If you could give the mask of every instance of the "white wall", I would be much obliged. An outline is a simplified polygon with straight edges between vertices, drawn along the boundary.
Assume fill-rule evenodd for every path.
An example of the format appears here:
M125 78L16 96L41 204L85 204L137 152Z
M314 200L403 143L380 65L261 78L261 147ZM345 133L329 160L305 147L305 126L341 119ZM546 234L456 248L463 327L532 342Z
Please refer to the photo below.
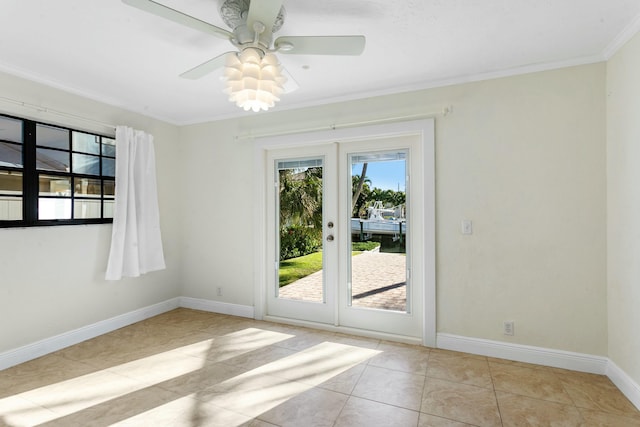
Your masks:
M253 305L253 210L262 208L251 200L254 178L252 170L253 152L251 140L236 140L234 136L252 133L282 131L438 111L453 104L453 114L436 117L437 299L439 332L601 355L607 355L605 141L605 63L598 64L291 111L277 110L272 113L183 128L181 132L186 180L184 203L188 210L183 219L184 239L182 243L183 295L244 305ZM462 236L459 230L462 218L474 220L474 235ZM515 320L516 335L506 338L502 333L502 320ZM223 297L216 297L215 287L223 286Z
M609 357L639 385L640 382L640 119L640 35L635 35L607 64L607 88L608 100L607 121L608 241L608 317Z
M180 190L180 177L176 165L179 161L177 128L124 110L106 105L4 74L0 74L0 96L42 106L112 124L125 124L148 131L155 136L161 222L168 270L149 274L139 279L108 282L103 280L111 237L111 225L93 225L0 229L0 353L169 299L178 296L178 283L180 271L178 250L174 242L179 239L179 213L176 195ZM104 127L85 121L40 112L0 100L0 112L102 133L114 133Z

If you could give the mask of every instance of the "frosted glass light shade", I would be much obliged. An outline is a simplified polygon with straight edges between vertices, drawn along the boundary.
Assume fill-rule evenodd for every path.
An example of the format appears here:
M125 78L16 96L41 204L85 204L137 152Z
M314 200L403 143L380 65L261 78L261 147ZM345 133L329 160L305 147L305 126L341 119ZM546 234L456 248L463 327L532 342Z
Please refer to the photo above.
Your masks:
M228 55L224 71L224 78L226 86L223 92L229 96L229 100L246 111L251 110L255 112L262 110L267 110L280 100L279 96L284 92L283 86L287 79L282 74L282 68L275 55L268 52L264 54L256 48L246 48L237 55Z

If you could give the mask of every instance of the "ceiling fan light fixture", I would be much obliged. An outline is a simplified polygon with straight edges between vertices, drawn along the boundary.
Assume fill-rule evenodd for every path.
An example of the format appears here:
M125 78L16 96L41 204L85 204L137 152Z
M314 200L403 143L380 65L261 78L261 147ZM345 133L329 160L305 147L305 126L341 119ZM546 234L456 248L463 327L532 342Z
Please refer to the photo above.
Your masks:
M229 55L224 71L225 88L223 92L229 96L229 101L234 102L238 107L256 112L263 110L265 111L274 106L283 92L286 79L282 73L282 68L276 56L269 52L264 53L257 48L249 47L244 49L237 55Z

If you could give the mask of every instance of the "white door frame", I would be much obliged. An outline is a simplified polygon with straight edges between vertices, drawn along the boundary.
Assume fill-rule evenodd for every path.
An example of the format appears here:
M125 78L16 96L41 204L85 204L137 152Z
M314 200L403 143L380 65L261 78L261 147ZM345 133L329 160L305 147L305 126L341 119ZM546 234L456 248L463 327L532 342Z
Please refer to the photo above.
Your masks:
M266 185L272 185L265 182L267 150L273 149L318 144L324 144L411 135L419 136L423 147L423 157L421 161L423 169L424 207L423 225L424 235L424 261L423 328L422 345L436 347L436 288L435 255L435 149L434 118L421 120L311 132L257 138L254 142L254 199L256 208L254 212L254 317L259 320L263 319L266 311L266 239L267 221L265 209L266 203Z

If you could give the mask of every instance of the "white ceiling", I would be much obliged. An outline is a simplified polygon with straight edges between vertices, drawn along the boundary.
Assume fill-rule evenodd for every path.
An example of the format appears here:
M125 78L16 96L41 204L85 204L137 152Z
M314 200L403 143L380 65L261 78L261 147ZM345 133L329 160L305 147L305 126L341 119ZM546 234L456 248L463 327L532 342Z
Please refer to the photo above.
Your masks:
M287 16L283 28L275 35L366 35L367 43L363 55L357 57L292 55L277 54L281 61L300 88L284 95L274 109L286 109L473 80L600 61L604 60L640 28L640 0L337 0L284 0ZM179 74L219 54L233 49L229 42L170 22L125 5L119 0L2 0L0 11L0 70L177 124L186 124L237 116L262 113L245 112L226 100L218 72L196 81L181 79ZM157 0L163 4L226 29L218 14L218 0Z

